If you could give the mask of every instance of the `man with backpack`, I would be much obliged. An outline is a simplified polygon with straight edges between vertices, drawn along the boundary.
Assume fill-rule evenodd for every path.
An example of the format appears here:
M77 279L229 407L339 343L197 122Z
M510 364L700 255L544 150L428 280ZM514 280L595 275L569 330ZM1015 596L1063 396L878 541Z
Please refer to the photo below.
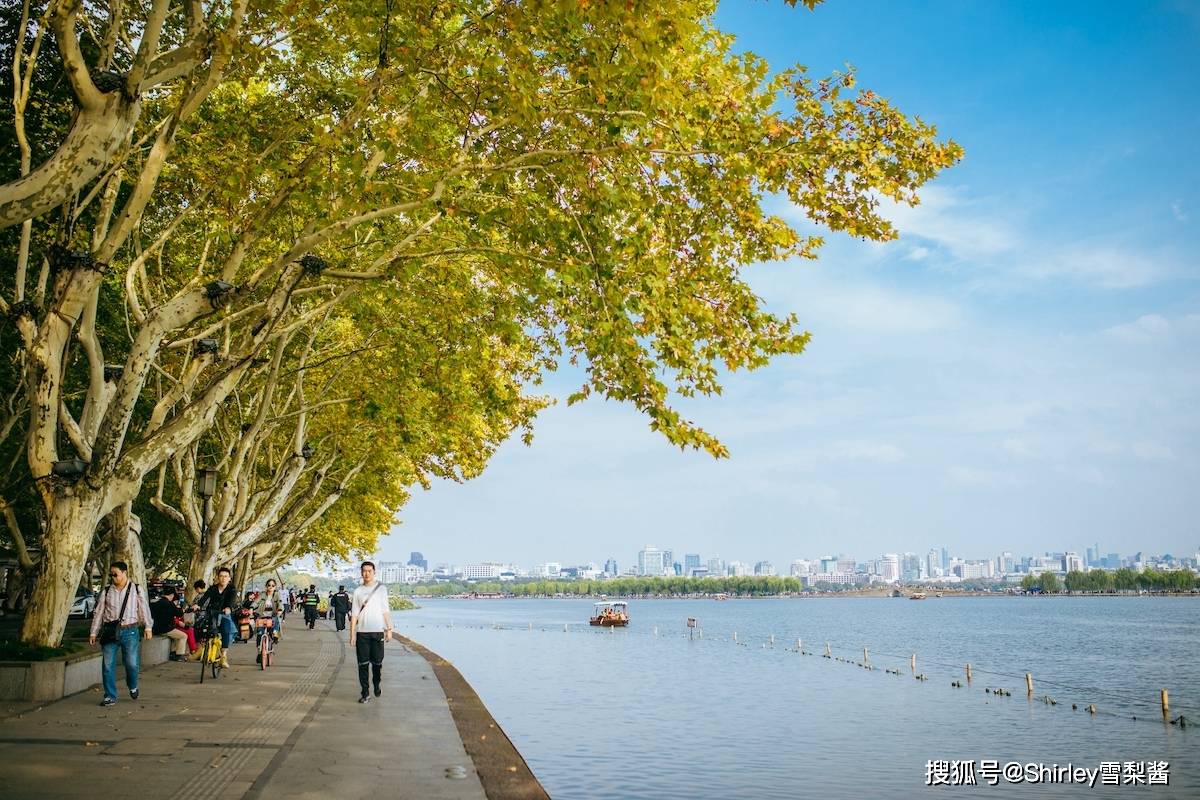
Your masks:
M94 613L88 642L94 645L99 641L102 648L102 680L104 695L101 706L112 706L117 702L116 665L118 650L122 655L130 697L136 701L139 696L140 646L139 625L144 626L144 639L152 638L153 620L144 592L128 579L128 565L122 561L113 561L109 569L110 584L103 591Z

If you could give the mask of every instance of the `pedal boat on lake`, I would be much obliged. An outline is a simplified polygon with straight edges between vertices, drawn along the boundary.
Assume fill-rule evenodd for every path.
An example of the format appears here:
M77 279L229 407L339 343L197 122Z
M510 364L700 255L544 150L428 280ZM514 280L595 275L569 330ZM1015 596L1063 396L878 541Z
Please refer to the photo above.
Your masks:
M922 592L916 592L910 595L910 599L915 600L922 600L926 599L926 594Z
M589 620L589 624L593 626L616 627L624 627L629 625L628 603L624 601L607 601L594 603L593 614Z

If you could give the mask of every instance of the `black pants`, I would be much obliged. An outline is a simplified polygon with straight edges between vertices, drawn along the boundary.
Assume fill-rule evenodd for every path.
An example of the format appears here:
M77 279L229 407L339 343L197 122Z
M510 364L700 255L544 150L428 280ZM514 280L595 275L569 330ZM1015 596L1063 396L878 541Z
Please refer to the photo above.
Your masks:
M306 605L304 608L304 612L305 620L309 628L313 628L317 617L317 611L315 606L310 606Z
M346 626L346 612L342 611L336 611L336 629L340 631L344 630Z
M381 674L384 655L384 634L380 632L357 632L356 637L356 652L358 664L358 673L361 691L364 696L368 693L368 668L369 666L375 688L379 688L381 683Z

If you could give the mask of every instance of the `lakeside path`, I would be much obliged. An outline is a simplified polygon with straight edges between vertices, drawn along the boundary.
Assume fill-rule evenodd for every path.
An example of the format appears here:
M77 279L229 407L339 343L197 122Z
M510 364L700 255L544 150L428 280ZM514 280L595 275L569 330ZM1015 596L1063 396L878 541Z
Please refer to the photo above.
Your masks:
M262 672L254 662L255 652L250 644L234 644L230 651L232 669L199 684L199 664L170 662L142 671L140 700L130 700L121 677L121 699L115 707L100 708L98 687L50 704L0 703L0 793L6 798L93 798L98 793L181 800L282 797L297 798L416 798L434 800L535 800L548 797L517 751L452 664L408 640L392 641L386 651L382 697L358 705L357 669L347 632L338 633L325 621L309 632L298 615L289 617L277 651L278 665Z

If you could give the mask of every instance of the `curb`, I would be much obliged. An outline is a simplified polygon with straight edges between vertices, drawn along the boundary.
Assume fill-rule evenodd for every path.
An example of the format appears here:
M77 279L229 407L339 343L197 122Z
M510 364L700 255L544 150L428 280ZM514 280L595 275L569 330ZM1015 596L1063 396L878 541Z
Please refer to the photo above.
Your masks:
M549 800L549 796L509 738L492 716L474 690L453 665L440 656L408 638L393 632L393 638L420 655L428 662L438 679L446 696L451 714L465 749L472 760L488 800Z

